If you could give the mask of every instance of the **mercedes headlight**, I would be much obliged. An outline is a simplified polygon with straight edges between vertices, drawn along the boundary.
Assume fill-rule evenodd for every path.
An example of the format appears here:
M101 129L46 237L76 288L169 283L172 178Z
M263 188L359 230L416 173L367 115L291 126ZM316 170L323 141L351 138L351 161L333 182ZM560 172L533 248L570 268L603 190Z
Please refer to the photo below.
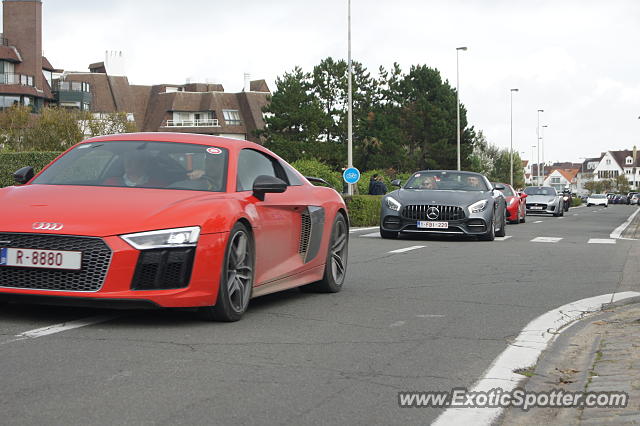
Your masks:
M121 235L121 237L135 248L140 250L160 248L183 247L196 246L200 232L200 226L169 229Z
M471 213L479 213L485 210L488 203L488 201L486 200L481 200L469 206L469 209Z
M385 200L385 202L387 206L390 210L396 211L400 211L401 205L398 201L391 197L386 197Z

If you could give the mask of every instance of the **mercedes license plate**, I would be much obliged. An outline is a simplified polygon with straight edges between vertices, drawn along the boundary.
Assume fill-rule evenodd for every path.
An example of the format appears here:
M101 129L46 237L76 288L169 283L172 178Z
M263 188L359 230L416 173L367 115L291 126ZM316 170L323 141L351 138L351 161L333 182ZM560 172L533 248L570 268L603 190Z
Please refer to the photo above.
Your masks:
M417 223L417 227L423 229L448 229L448 222L432 221L418 221Z

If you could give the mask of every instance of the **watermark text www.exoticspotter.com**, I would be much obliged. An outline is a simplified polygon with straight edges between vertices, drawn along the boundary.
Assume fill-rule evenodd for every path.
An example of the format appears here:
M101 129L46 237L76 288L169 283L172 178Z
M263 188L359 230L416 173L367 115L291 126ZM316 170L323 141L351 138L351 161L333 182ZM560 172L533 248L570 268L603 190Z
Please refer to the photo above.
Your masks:
M615 391L603 392L570 392L560 389L554 389L550 391L540 392L527 391L521 388L517 388L511 391L495 388L489 391L470 392L465 388L455 388L450 391L404 392L398 392L398 403L400 407L468 408L502 408L515 407L526 411L533 407L552 408L568 408L572 407L587 408L623 408L627 406L629 398L628 393Z

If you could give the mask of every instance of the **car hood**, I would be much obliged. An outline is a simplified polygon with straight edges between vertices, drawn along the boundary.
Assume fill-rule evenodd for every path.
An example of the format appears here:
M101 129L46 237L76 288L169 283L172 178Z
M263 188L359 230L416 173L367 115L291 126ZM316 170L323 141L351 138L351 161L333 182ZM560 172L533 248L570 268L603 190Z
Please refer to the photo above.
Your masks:
M491 193L482 191L461 191L439 190L402 189L399 189L388 194L404 205L419 204L442 205L450 205L466 207L480 200L491 198Z
M199 225L215 223L224 224L226 215L224 208L215 208L215 204L228 202L223 194L207 193L196 191L189 191L154 189L74 186L38 185L26 185L9 187L0 189L0 231L9 232L34 232L32 225L36 222L58 223L63 225L62 229L54 231L37 231L52 234L98 236L108 236L150 230Z
M526 198L526 202L529 204L539 203L546 204L554 202L557 198L555 196L543 195L530 195Z

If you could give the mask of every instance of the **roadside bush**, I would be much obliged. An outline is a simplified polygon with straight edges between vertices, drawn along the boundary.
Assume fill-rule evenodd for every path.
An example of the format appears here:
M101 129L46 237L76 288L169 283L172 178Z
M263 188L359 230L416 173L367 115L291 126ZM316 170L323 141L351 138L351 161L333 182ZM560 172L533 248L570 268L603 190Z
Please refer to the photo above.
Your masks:
M350 226L375 226L379 224L381 204L381 200L382 196L368 195L354 195L350 197L345 197L345 202L349 212Z
M10 186L14 184L13 173L22 167L29 166L33 167L36 173L58 156L61 152L12 152L8 153L0 153L0 187Z
M578 197L573 197L572 200L571 207L575 207L580 205L582 204L582 200Z
M314 159L303 159L293 162L291 165L303 175L306 176L311 176L321 178L328 182L336 190L341 193L343 189L342 178L341 174L332 170L330 167L319 161Z

